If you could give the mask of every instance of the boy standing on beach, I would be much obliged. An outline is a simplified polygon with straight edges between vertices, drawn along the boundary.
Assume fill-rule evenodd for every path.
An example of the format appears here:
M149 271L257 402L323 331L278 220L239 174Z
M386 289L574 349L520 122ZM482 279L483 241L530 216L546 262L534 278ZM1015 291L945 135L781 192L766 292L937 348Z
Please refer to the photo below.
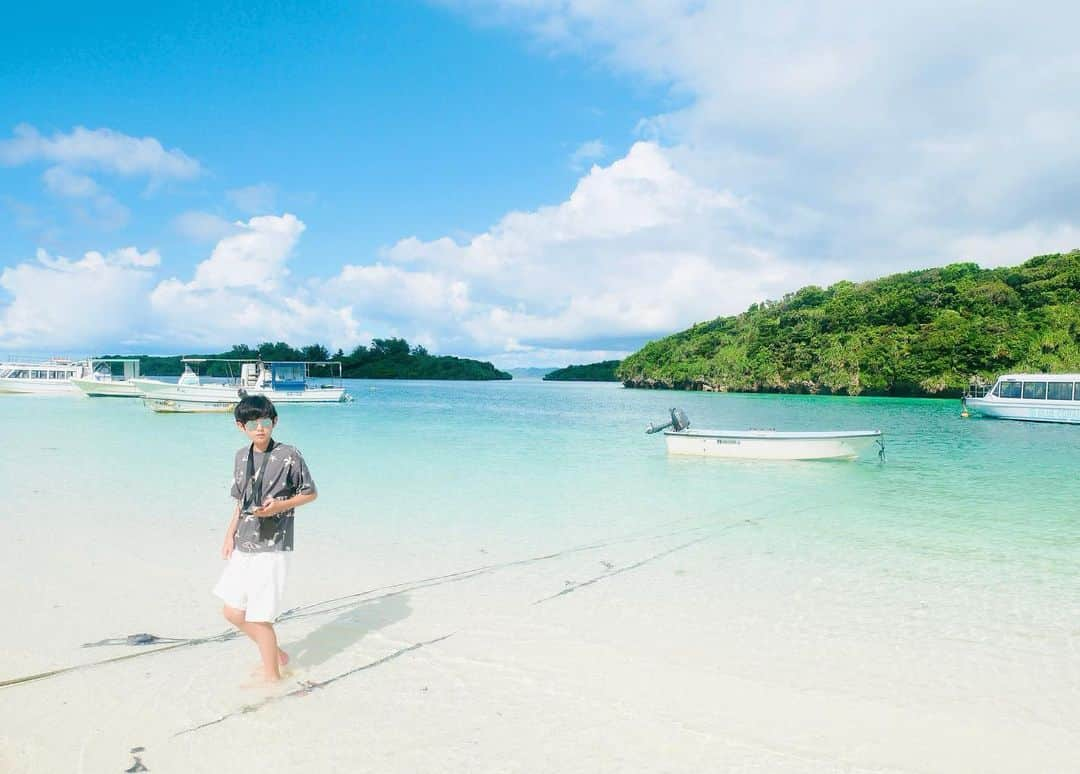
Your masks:
M253 640L259 648L264 679L280 680L280 667L288 663L288 655L279 649L273 623L281 609L290 553L293 549L294 509L317 499L316 487L303 457L295 447L274 441L271 436L277 421L277 412L271 401L263 395L244 396L234 410L236 425L251 442L236 452L231 493L236 503L222 549L222 556L228 563L212 593L224 601L224 617Z

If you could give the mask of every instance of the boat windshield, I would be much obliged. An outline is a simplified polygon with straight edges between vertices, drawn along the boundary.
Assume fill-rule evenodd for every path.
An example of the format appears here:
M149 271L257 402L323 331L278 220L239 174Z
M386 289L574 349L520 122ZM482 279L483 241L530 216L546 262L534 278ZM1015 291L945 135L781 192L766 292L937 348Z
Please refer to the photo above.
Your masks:
M194 370L192 370L190 366L185 365L185 369L178 381L178 385L200 385L200 379Z
M305 390L306 365L302 363L273 363L269 365L270 377L268 381L272 390Z
M999 383L996 394L1002 398L1020 398L1022 393L1022 383L1018 381L1004 381Z

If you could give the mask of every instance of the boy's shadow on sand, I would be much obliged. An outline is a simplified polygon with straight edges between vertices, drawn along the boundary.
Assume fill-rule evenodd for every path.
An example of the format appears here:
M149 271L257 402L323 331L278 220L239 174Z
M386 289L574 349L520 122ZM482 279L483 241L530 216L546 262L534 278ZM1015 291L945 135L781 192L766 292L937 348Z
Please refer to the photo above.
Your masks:
M406 618L412 613L406 594L395 594L349 610L311 631L301 640L281 645L291 655L293 665L306 668L320 665L332 657L346 650L369 634Z

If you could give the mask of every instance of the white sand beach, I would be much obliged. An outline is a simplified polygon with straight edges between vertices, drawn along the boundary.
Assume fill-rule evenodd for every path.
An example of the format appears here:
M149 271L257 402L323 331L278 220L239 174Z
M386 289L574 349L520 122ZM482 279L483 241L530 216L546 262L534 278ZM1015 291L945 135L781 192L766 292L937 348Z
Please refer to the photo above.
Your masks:
M280 625L278 632L294 663L280 686L244 687L256 651L243 639L187 646L113 663L0 690L4 723L0 767L13 772L124 771L138 758L152 772L237 771L496 772L889 771L1067 771L1080 756L1075 663L1020 643L1008 653L939 629L940 617L963 599L913 600L906 604L850 586L843 574L804 576L807 566L744 554L749 525L730 518L727 525L667 535L655 528L638 538L508 566L501 564L556 551L555 546L413 544L320 542L308 535L294 565L291 598L301 604L372 588L369 593ZM192 524L171 543L169 567L138 551L151 527L124 530L129 541L95 545L92 557L72 546L35 543L32 520L15 522L3 563L4 588L22 590L8 599L2 658L5 678L136 652L125 646L79 649L80 642L143 631L172 636L207 636L226 629L205 587L217 570L215 531ZM67 557L64 572L23 583L58 553ZM432 580L427 578L485 567L487 571ZM583 535L560 546L567 549L593 542Z

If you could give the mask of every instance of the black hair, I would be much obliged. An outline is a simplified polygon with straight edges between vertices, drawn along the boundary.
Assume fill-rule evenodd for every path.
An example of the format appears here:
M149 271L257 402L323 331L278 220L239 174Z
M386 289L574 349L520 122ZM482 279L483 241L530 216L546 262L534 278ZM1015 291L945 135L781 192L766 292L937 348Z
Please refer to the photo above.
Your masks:
M277 419L277 412L275 407L269 399L262 395L245 395L236 406L233 413L236 421L242 423L252 420L264 418Z

